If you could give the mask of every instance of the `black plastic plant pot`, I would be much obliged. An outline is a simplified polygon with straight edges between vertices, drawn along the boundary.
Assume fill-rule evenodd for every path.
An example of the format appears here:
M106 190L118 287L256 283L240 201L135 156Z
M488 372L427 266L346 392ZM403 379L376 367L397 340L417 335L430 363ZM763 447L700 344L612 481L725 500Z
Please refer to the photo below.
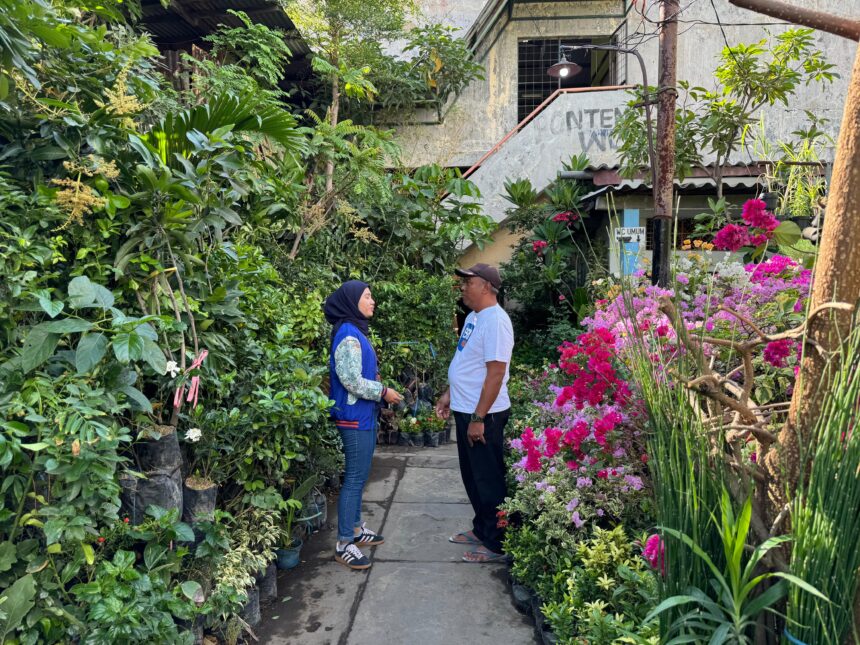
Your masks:
M248 599L241 612L241 617L249 626L254 627L260 624L261 620L260 599L260 591L255 585L246 589Z
M412 434L410 436L410 445L417 447L423 447L425 444L423 431L418 433Z
M775 192L765 192L760 195L760 199L764 202L767 209L772 212L777 208L779 201L779 193Z
M151 505L157 506L167 510L177 509L182 517L183 509L183 493L181 477L178 469L171 471L153 471L145 474L145 479L138 480L135 505L144 510Z
M520 612L526 615L531 615L532 611L532 593L524 586L514 582L511 586L512 594L515 608Z
M173 426L155 426L155 431L160 435L160 439L142 439L134 444L134 450L141 472L147 472L157 470L171 470L180 466L181 462L181 453L177 435Z
M798 216L789 218L792 222L796 223L799 228L803 231L807 227L811 226L813 217L809 216Z
M557 645L558 640L555 634L552 630L545 626L541 633L541 638L544 645Z
M214 514L216 506L218 486L211 481L195 477L187 477L184 483L183 492L183 507L182 520L189 523L208 521L214 521Z
M260 596L260 602L265 604L274 601L277 597L277 565L273 560L265 569L259 577L256 577Z
M139 504L138 493L138 488L139 478L131 473L124 472L119 475L121 516L129 518L129 522L133 527L139 524L145 519L145 508Z
M397 445L402 446L410 446L411 442L410 435L404 432L400 432L398 436Z
M438 447L440 443L440 433L435 431L425 431L423 434L424 442L424 446L431 447Z

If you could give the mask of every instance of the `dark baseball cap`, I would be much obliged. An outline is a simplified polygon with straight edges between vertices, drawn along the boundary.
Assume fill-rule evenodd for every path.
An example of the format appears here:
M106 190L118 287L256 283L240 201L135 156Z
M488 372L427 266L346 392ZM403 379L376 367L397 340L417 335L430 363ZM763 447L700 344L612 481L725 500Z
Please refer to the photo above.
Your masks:
M455 274L461 277L480 277L488 282L497 289L500 289L502 285L500 274L497 268L484 263L478 263L467 269L455 268Z

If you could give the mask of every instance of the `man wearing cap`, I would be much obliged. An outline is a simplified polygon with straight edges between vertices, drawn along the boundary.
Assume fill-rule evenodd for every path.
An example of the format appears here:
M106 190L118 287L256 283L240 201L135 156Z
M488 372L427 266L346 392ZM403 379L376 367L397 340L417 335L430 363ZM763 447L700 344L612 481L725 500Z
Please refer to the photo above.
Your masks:
M498 526L497 509L507 495L504 456L504 429L510 414L507 384L514 339L510 318L497 301L501 283L499 272L495 267L480 263L466 269L457 269L456 274L462 278L460 286L463 302L472 312L466 318L448 373L449 387L436 404L436 415L446 419L454 412L460 468L466 491L475 513L472 528L450 537L451 542L471 546L462 559L468 562L487 562L505 559L502 549L503 529Z

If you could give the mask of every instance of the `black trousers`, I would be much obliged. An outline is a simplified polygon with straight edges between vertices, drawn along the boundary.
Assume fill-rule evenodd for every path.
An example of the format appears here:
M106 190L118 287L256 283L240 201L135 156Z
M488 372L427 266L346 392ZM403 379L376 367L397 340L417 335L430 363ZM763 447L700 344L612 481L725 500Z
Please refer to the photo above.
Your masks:
M470 414L454 412L460 470L467 494L475 513L473 521L473 531L487 549L498 553L502 552L502 540L505 529L497 527L497 509L507 496L504 456L504 429L510 415L510 409L485 416L484 435L487 444L477 443L470 448L467 436Z

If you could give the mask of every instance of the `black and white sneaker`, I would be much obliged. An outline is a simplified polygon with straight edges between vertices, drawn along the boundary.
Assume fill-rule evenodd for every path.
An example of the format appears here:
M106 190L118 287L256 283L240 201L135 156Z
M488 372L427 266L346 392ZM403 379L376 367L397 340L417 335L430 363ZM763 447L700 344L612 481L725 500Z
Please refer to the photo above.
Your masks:
M384 537L367 528L366 527L365 523L362 523L360 533L354 538L353 543L354 544L366 546L377 546L384 543Z
M370 568L371 564L368 558L353 544L349 544L343 550L336 548L335 560L339 563L353 570L362 570Z

